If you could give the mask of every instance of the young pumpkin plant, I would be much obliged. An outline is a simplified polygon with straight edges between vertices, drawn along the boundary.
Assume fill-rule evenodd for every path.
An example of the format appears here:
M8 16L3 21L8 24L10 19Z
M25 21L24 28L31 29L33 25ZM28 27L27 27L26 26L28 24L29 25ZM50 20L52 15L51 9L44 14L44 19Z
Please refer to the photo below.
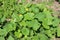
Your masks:
M59 23L59 19L57 17L53 16L52 17L53 12L54 11L52 11L43 4L36 4L28 3L24 5L24 1L21 2L23 3L18 3L17 0L10 0L12 1L8 0L9 1L5 0L0 0L0 40L50 40L50 39L55 37L57 32L57 36L60 37L59 26L58 28Z

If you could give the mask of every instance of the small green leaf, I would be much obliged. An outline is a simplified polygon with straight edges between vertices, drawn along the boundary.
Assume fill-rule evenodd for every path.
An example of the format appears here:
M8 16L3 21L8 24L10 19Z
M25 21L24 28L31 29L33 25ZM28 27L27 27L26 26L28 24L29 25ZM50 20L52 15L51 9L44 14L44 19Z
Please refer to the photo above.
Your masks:
M27 1L25 0L21 0L22 3L25 3Z
M9 36L7 40L13 40L15 39L11 36Z
M7 33L6 29L0 29L0 36L6 36L7 34Z
M19 17L20 22L23 18L23 15L20 14Z
M35 13L39 13L39 8L35 7L35 4L34 6L32 5L33 6L29 9Z
M39 13L35 15L35 18L38 18L39 21L43 21L45 17L45 14L41 13Z
M60 27L57 27L57 36L60 37Z
M31 6L33 4L29 3L28 3L24 6L27 8Z
M16 24L14 23L7 23L4 27L4 29L8 32L9 32L16 29Z
M22 33L18 32L16 32L14 33L17 38L21 38L22 37Z
M53 36L51 30L47 30L46 29L45 34L52 38Z
M40 34L39 37L40 35L40 40L49 40L47 36L44 34Z
M33 21L28 21L26 22L28 27L32 27L34 29L32 30L37 30L40 26L41 24L36 20L31 20Z
M31 37L27 37L26 40L31 40Z
M25 27L27 25L25 21L24 20L18 24L20 24L20 25Z
M33 36L32 40L39 40L38 36Z
M36 20L32 20L32 21L34 25L32 25L33 29L33 30L37 30L40 26L41 24Z
M53 25L54 26L58 26L59 25L59 21L58 18L54 18Z
M30 36L33 36L34 33L32 29L30 32Z
M4 37L0 37L0 40L5 40Z
M34 13L28 13L24 15L24 20L30 20L34 19Z
M20 21L19 14L18 16L17 12L14 12L12 16L12 18L14 21L15 22Z
M19 10L20 14L24 14L26 11L24 7L25 6L21 6L20 11Z
M41 33L45 33L45 31L43 27L42 27L39 29Z
M6 18L5 16L1 18L1 22L3 22L7 19Z
M25 36L29 35L29 29L28 29L24 27L22 30L22 34L26 35Z
M46 17L42 22L44 22L42 24L45 29L49 29L51 27L48 26L48 22Z

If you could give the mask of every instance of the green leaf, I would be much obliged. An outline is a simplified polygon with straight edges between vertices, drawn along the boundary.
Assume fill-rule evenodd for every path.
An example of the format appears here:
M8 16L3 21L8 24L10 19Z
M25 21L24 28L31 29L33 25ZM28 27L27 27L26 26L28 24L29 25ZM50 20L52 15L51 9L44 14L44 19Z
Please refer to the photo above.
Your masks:
M22 30L22 34L26 36L29 35L29 29L28 29L24 27Z
M60 37L60 27L57 27L57 36Z
M0 37L0 40L5 40L4 37Z
M33 30L30 30L30 36L33 36L34 33Z
M25 21L24 20L18 24L20 24L20 25L25 27L27 25Z
M32 40L39 40L38 36L33 36Z
M23 15L20 14L19 17L20 22L23 18Z
M31 37L27 37L26 40L31 40Z
M34 13L28 13L24 15L24 20L30 20L34 19Z
M10 4L14 4L12 3L17 2L17 0L10 0Z
M6 29L0 29L0 36L6 36L7 34L7 33Z
M11 36L9 36L7 40L13 40L15 39Z
M45 5L41 3L42 4L36 4L36 6L38 6L40 10L42 10L47 7Z
M33 17L38 18L39 21L43 21L45 17L45 14L41 13L39 13L37 14Z
M59 25L59 21L58 18L54 18L53 25L54 26L58 26Z
M37 30L40 26L42 24L38 24L40 23L36 20L32 20L32 23L35 25L32 25L33 29L33 30Z
M27 1L25 0L21 0L22 3L25 3Z
M57 29L58 28L53 28L51 27L50 29L52 34L55 34Z
M0 21L2 17L2 13L0 11Z
M28 3L24 6L27 8L31 6L33 4L29 3Z
M40 35L40 40L49 40L47 36L44 34L40 34L39 37Z
M49 40L47 36L45 34L41 34L41 33L37 35L40 39L38 40Z
M36 20L31 20L33 21L28 21L26 22L28 27L32 27L34 29L32 30L37 30L40 26L41 24Z
M26 10L25 10L24 6L21 6L20 11L19 10L20 14L25 14Z
M51 27L48 26L48 22L46 17L42 22L44 22L42 24L45 29L49 29Z
M18 32L16 32L14 33L17 38L21 38L22 37L22 33Z
M47 30L46 29L45 34L52 38L53 36L51 30Z
M9 32L16 29L16 24L14 23L7 23L4 27L4 29L8 32Z
M14 12L12 16L12 20L14 20L14 22L17 22L22 20L23 16L22 14L18 14L17 12Z
M31 21L26 21L26 23L29 28L33 26L33 22Z
M36 7L32 5L33 6L29 9L35 13L39 13L39 8Z
M50 25L52 24L52 20L53 18L50 11L45 8L43 12L43 15L44 13L47 20L47 24ZM49 17L48 18L48 16L49 16Z
M12 31L12 27L13 28L11 24L7 24L6 26L5 24L4 30L5 28L7 32Z
M12 18L14 21L15 22L20 21L19 18L18 14L17 13L16 11L14 14L13 12Z
M1 18L1 22L3 22L7 19L6 18L5 16Z
M42 33L45 33L45 31L43 27L42 27L38 30Z

